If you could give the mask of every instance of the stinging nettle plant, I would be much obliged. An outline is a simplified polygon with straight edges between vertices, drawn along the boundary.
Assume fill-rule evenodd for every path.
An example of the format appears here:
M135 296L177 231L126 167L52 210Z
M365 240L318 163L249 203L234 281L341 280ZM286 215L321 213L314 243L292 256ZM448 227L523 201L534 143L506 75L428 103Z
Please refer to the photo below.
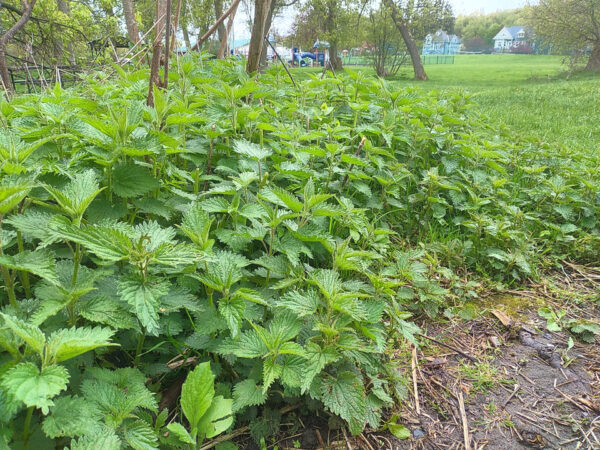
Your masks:
M0 102L0 262L3 283L0 334L0 446L94 448L199 448L203 441L247 425L257 442L277 432L281 409L298 403L342 418L352 434L380 426L383 412L403 399L404 385L397 373L393 344L403 338L416 343L413 317L452 313L462 298L476 295L464 278L488 277L512 284L537 275L540 266L565 257L592 262L600 249L598 173L592 159L559 156L551 148L518 142L487 127L467 107L468 101L460 94L425 94L351 72L335 79L310 75L294 89L275 67L253 81L235 61L194 62L198 55L187 55L170 75L169 91L155 90L155 109L144 106L147 72L120 72L107 84L90 77L84 90L62 90ZM571 331L588 339L595 327L575 324Z

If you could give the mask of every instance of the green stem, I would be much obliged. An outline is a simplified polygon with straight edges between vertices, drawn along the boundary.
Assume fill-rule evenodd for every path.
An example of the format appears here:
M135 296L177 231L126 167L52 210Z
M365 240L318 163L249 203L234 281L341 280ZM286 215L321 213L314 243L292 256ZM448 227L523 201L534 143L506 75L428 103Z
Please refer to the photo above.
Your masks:
M8 268L2 265L2 274L6 290L7 290L9 301L12 307L18 310L18 305L14 289L14 283L10 275ZM4 255L3 249L2 234L2 217L0 214L0 256Z
M33 405L32 407L29 407L27 411L27 415L25 420L23 432L23 450L27 450L28 446L28 442L30 429L30 425L34 409Z
M145 338L145 328L142 333L139 335L137 344L135 357L134 360L134 367L137 367L139 364L139 362Z
M31 298L31 291L29 278L27 272L21 271L19 273L23 287L24 287L26 298ZM22 236L21 232L17 230L17 240L19 252L20 253L24 252L24 248Z

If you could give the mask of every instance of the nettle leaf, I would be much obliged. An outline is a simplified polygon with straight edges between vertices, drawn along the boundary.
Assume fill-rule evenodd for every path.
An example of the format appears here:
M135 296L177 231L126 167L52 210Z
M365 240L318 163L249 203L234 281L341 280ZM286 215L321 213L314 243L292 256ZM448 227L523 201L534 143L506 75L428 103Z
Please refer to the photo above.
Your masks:
M264 404L268 396L264 393L263 389L256 385L256 381L252 379L246 379L236 384L233 389L233 410L236 411L248 406L254 406Z
M241 358L256 358L265 355L268 351L266 344L255 330L241 332L235 339L231 338L226 340L218 347L218 352L225 355L232 354Z
M100 258L110 262L116 262L127 258L132 248L130 239L121 227L111 226L85 226L80 229L72 225L65 221L54 221L51 225L54 229L62 238L73 241L80 244Z
M315 313L320 304L320 299L318 293L312 289L308 289L303 292L297 291L293 291L287 292L276 302L277 306L283 307L295 313L300 317L303 317L311 315Z
M135 164L120 164L115 167L112 174L113 182L112 186L113 192L121 197L137 197L145 194L159 187L159 182L147 169Z
M114 330L99 327L91 328L78 328L62 329L55 332L48 338L47 351L52 354L56 362L61 362L73 358L86 352L102 346L119 345L110 342L110 338L114 335Z
M181 406L184 413L193 428L197 427L200 420L210 407L214 397L215 392L214 387L214 376L210 367L210 363L206 362L200 364L192 371L187 376L185 381L182 386L181 397Z
M26 180L22 180L18 178L10 178L6 177L0 184L0 215L4 216L22 201L34 186Z
M69 436L70 437L92 434L99 431L102 417L97 409L94 405L88 402L83 398L79 397L63 396L55 400L55 405L50 408L50 413L44 420L42 427L43 431L48 437L53 438Z
M77 440L71 440L71 450L96 450L100 449L105 450L120 450L122 447L122 442L112 429L105 427L99 431L84 436Z
M145 408L152 411L158 411L158 406L155 396L145 385L146 378L139 370L132 368L124 368L113 370L94 367L86 370L86 379L82 382L81 389L87 401L95 403L103 415L108 416L115 415L118 420L126 417L137 408Z
M46 250L40 250L30 251L26 250L13 256L7 255L0 256L0 264L8 268L16 270L30 272L54 284L59 283L55 268L56 263L53 254Z
M219 299L218 310L221 315L226 321L233 337L237 335L241 327L242 322L244 318L244 314L246 306L242 297L234 297L229 299Z
M16 399L21 401L29 407L34 406L40 408L45 416L49 411L49 407L55 405L51 399L66 389L69 378L69 373L63 366L52 365L44 368L41 372L35 364L27 362L17 365L6 372L1 383L4 388L11 395Z
M336 361L340 358L340 354L334 349L330 347L322 348L317 344L309 341L305 346L306 359L306 363L303 374L303 379L301 388L303 393L309 389L315 378L327 365Z
M139 328L138 324L134 317L129 311L124 308L124 305L115 298L103 295L95 295L82 299L77 304L79 314L89 321L107 325L115 329L135 329Z
M145 422L140 420L136 420L126 424L122 433L125 440L134 450L150 450L157 449L158 438L153 428Z
M348 422L351 433L356 435L362 432L366 419L366 402L364 388L361 380L354 372L341 372L335 376L327 375L319 379L318 389L320 400L334 413L338 415Z
M11 330L15 334L25 341L36 353L42 355L46 339L41 330L35 325L27 323L16 317L1 313L0 313L5 323Z
M51 186L45 186L45 188L58 204L62 210L72 218L81 217L94 199L104 188L99 188L96 173L92 170L87 170L82 173L76 175L72 181L60 189L57 189Z
M234 142L234 151L239 154L241 154L256 160L261 160L273 154L272 150L262 147L257 144L252 143L248 141L242 140L238 140Z
M168 293L170 286L167 280L159 279L152 281L145 281L135 278L125 278L118 283L118 291L121 298L132 306L136 315L149 334L158 335L160 328L158 322L159 316L160 298Z

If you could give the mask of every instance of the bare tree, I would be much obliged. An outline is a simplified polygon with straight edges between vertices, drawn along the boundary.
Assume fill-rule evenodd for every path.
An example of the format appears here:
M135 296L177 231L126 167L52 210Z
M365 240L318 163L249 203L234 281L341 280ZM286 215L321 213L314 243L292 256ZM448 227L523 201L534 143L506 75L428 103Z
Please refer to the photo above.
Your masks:
M226 28L225 34L222 36L217 56L217 58L222 59L226 56L227 46L227 42L235 17L237 10L238 4L235 4L229 16Z
M133 0L122 0L123 11L129 40L135 45L139 40L139 29L135 15L135 11L134 7Z
M544 39L556 50L577 54L589 52L589 57L584 70L600 70L600 0L540 0L538 4L530 8L530 20L534 28L535 35Z
M152 57L150 67L150 71L149 88L147 100L148 106L154 106L154 93L153 89L154 85L161 86L161 82L159 74L162 54L163 41L162 41L166 23L167 0L156 0L156 20L155 33L152 50Z
M392 19L398 30L402 36L406 46L412 62L414 74L414 79L424 81L428 79L421 60L419 51L416 45L408 24L402 12L394 2L393 0L383 0L384 4L390 9Z
M11 82L6 61L6 47L8 43L25 25L29 20L36 2L36 0L20 0L24 10L21 12L21 16L13 26L8 29L5 33L0 36L0 73L4 86L9 93L14 93L14 87Z
M246 68L246 73L252 73L257 71L259 67L261 55L263 48L263 42L265 34L265 26L271 3L271 0L255 0L254 17L253 25L252 27L248 58Z

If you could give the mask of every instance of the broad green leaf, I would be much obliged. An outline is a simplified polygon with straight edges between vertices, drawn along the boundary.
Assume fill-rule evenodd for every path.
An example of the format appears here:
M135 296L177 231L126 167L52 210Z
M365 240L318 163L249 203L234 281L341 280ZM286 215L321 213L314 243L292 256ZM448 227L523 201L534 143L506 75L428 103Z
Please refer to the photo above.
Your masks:
M54 284L60 283L57 277L55 268L56 264L53 254L47 250L40 250L30 251L26 250L13 256L7 255L0 256L0 264L8 268L32 273Z
M25 322L15 317L0 312L0 316L4 319L4 323L17 335L31 347L34 351L40 355L42 354L46 339L43 333L37 326Z
M203 435L207 438L212 438L223 432L229 428L233 422L232 401L231 399L225 399L221 396L216 396L212 401L211 405L201 418L198 424L198 428L199 434Z
M145 194L159 187L159 182L147 169L135 164L120 164L113 169L112 178L113 176L113 184L112 186L113 192L122 197L137 197Z
M174 422L167 425L167 429L172 433L182 442L190 444L195 444L195 442L183 425L177 422Z
M47 351L53 355L56 362L61 362L75 357L86 352L102 346L119 345L110 342L110 338L114 335L114 331L108 328L103 328L99 327L91 328L66 328L56 331L48 338Z
M403 425L401 424L388 423L387 426L388 430L396 437L403 440L410 438L411 434L410 430Z
M234 411L237 411L247 406L263 405L267 398L262 388L259 387L253 379L246 379L236 384L233 389L233 402L232 406Z
M87 434L77 440L71 440L71 450L120 450L122 447L122 442L112 429L105 427L103 429L92 434Z
M151 450L158 449L158 438L153 428L145 422L141 420L137 420L127 424L123 430L123 436L126 442L135 450Z
M0 216L3 216L13 209L30 191L33 187L33 185L17 179L15 180L5 180L0 185Z
M122 299L132 306L136 315L149 334L156 335L159 333L160 329L158 322L159 316L160 298L169 292L169 283L165 280L158 279L153 282L145 281L135 278L125 278L118 283L118 292Z
M92 434L100 429L100 421L102 418L94 405L88 402L84 398L78 397L65 396L57 398L54 402L56 404L50 408L50 414L43 420L42 428L45 434L51 438L63 437L67 436L72 437Z
M55 405L51 399L66 389L69 377L69 373L64 367L55 365L48 366L41 371L33 363L27 362L21 363L7 371L4 376L1 383L4 388L16 399L20 400L29 407L34 406L41 409L44 415L48 414L50 406Z
M362 382L358 376L351 372L342 372L334 376L326 376L321 378L318 389L321 401L334 413L338 415L348 422L350 431L354 435L359 434L363 429L366 418L366 403L364 389Z
M246 141L242 140L238 140L234 142L234 150L235 152L249 157L257 160L261 160L271 155L272 151L253 143Z
M206 362L198 365L193 371L189 372L185 381L182 386L181 397L181 407L192 428L196 429L201 418L210 407L214 397L214 376L210 367L210 363Z

